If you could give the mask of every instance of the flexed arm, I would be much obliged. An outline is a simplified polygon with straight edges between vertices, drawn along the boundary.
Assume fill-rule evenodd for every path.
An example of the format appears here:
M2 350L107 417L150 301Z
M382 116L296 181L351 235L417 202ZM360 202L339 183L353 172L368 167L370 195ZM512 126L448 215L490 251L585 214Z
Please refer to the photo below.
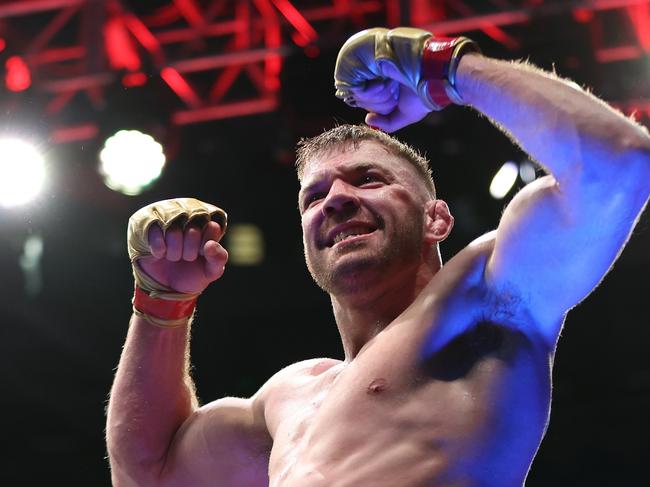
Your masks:
M114 484L119 485L157 485L172 441L180 427L199 406L189 374L189 328L194 305L198 296L210 282L221 277L228 254L218 243L225 228L225 213L216 207L191 199L175 199L155 203L136 212L129 220L128 245L136 283L134 313L112 390L108 411L107 439Z
M111 393L107 425L107 442L114 486L157 486L213 485L217 478L222 486L255 487L268 484L265 453L269 448L270 439L266 427L260 393L249 399L223 398L199 408L189 370L189 327L196 298L211 282L222 277L228 252L218 243L225 230L225 213L212 205L192 199L180 198L154 203L135 213L129 221L128 245L136 283L134 313Z
M574 84L526 64L492 60L478 56L467 56L459 65L457 81L459 90L467 103L489 117L551 174L528 185L514 197L504 212L496 232L494 248L486 269L486 280L497 288L508 287L517 290L538 322L548 342L555 342L563 314L590 293L608 271L624 246L650 193L650 138L646 130Z
M647 131L572 83L525 64L493 60L476 53L456 54L448 49L440 79L432 80L426 76L426 53L432 38L424 31L413 29L377 29L355 35L341 50L335 75L339 96L368 111L367 123L389 132L419 120L430 111L441 107L432 106L429 86L441 85L451 101L468 105L485 115L549 171L550 175L533 182L516 195L505 211L496 232L486 237L494 241L485 271L485 283L496 291L517 294L537 325L535 330L551 345L555 342L565 312L586 296L600 281L619 254L648 198L650 190L650 138ZM355 76L351 76L339 66L349 66L348 59L355 59ZM411 50L395 49L405 38L410 40Z

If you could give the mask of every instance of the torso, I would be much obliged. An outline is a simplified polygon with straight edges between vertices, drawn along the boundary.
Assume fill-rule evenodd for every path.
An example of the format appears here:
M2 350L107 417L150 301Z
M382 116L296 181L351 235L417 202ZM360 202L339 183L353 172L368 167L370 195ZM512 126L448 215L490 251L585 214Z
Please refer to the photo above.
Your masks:
M552 350L525 333L527 318L514 309L517 305L488 296L481 286L482 253L470 251L451 260L410 308L379 334L349 363L326 359L306 361L290 367L265 399L265 417L273 443L269 464L270 487L434 487L513 487L522 485L547 423L550 400ZM450 340L440 338L450 329L458 330Z

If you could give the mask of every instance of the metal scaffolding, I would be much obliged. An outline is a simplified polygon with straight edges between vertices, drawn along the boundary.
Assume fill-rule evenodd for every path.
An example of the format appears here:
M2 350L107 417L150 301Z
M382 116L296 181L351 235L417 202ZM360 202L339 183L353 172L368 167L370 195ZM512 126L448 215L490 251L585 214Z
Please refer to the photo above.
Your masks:
M23 0L0 3L0 60L4 64L6 89L16 92L32 90L45 98L44 112L55 122L51 137L54 142L67 142L92 138L99 132L93 121L73 125L57 124L56 120L75 97L84 96L94 105L102 105L108 88L144 86L157 76L177 98L180 106L169 115L170 124L182 125L272 111L278 107L283 59L291 53L301 49L308 55L316 55L324 38L343 42L352 27L359 30L372 25L413 25L440 34L457 34L479 31L510 50L517 50L522 42L512 27L540 18L562 15L589 26L594 59L599 63L632 60L650 54L650 0L593 0L589 1L511 0L472 1L468 0L257 0L227 1L175 0L151 2L131 2L124 0ZM632 34L622 43L611 44L603 33L606 13L617 10L622 21L628 22ZM620 100L619 106L629 111L646 112L650 117L650 101L641 100ZM245 78L250 89L243 97L232 88L240 78ZM192 77L198 74L210 83L194 83Z

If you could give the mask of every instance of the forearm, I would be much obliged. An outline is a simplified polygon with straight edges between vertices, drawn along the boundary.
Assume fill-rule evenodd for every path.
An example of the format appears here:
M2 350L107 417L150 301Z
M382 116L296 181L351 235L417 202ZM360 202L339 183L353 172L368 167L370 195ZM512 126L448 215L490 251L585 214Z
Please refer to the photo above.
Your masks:
M198 405L189 373L188 326L166 329L154 326L134 314L118 367L109 402L107 428L107 444L113 470L125 470L134 475L158 473L176 431Z
M580 89L577 85L525 64L494 60L478 55L467 55L462 58L457 71L457 88L464 100L471 106L491 119L533 158L547 169L561 184L576 176L600 178L611 183L613 176L623 173L621 165L636 166L643 174L647 174L650 157L650 137L645 129L617 112L600 100ZM627 174L635 174L634 169Z

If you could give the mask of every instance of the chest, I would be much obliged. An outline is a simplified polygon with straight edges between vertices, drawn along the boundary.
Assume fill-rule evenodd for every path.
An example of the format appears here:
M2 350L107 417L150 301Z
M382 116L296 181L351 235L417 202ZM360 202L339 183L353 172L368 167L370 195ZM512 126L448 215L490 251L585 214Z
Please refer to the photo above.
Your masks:
M414 361L407 339L396 346L394 339L379 340L353 363L330 370L317 377L296 382L284 400L277 403L268 416L274 443L270 464L271 477L279 487L289 477L309 478L310 472L343 469L345 478L375 463L382 465L410 463L413 470L430 464L432 458L440 459L439 466L467 455L467 451L477 451L477 459L485 452L494 451L493 443L521 442L523 460L532 455L539 441L546 421L550 383L530 356L509 350L508 337L492 335L493 331L479 329L476 335L467 335L452 343L429 362ZM320 485L315 479L308 485Z

